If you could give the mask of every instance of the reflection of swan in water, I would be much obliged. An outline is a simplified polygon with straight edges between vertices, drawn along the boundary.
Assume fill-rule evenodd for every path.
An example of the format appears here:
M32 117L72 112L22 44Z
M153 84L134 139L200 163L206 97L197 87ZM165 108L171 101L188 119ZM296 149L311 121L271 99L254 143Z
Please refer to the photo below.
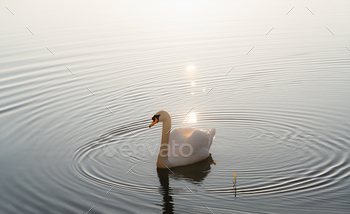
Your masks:
M181 180L183 179L195 184L200 184L204 179L210 172L211 167L210 165L214 163L215 163L210 153L208 158L204 160L190 165L179 167L172 168L171 171L175 174L170 173L170 178L176 179L177 180Z
M173 200L171 195L172 193L172 189L169 185L169 177L179 180L183 179L196 184L200 184L210 172L211 166L214 162L210 153L208 158L199 162L189 165L172 168L171 170L158 168L157 169L158 176L160 184L160 192L163 196L163 214L169 214L174 213L174 207Z
M172 198L171 194L170 196L171 189L169 186L169 182L168 171L167 169L163 169L157 168L157 171L160 184L160 192L163 196L163 213L165 214L169 214L174 213L174 206Z

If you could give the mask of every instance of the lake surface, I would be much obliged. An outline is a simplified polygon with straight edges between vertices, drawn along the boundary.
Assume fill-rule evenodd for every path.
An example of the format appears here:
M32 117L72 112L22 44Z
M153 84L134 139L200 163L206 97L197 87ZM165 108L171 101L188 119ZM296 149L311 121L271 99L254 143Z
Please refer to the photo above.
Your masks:
M73 3L69 1L35 1L25 2L5 1L0 7L0 143L0 213L268 213L349 213L350 207L350 29L350 1L231 1L84 1ZM217 134L210 151L211 157L194 165L167 170L156 170L156 162L161 136L161 124L148 129L152 117L158 110L166 110L171 114L174 127L189 126L204 129L216 128ZM119 150L126 144L135 149L127 155ZM232 186L234 171L237 176L236 187Z

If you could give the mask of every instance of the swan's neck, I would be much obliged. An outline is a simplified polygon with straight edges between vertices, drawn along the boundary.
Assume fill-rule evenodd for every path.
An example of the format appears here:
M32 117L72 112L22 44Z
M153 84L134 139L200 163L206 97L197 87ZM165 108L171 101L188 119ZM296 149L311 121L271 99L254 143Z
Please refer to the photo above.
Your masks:
M171 117L170 117L163 121L162 130L162 136L160 149L157 161L157 167L160 168L165 168L169 165L168 156L168 146L169 138L171 130Z

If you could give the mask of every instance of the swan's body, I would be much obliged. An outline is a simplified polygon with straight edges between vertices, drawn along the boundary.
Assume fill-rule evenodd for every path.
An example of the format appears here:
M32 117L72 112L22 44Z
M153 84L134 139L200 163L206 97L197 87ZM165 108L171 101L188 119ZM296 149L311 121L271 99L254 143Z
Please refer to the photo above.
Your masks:
M167 111L158 111L153 118L153 121L150 127L159 122L163 122L162 133L162 140L157 162L157 168L169 168L173 167L186 165L198 162L205 159L209 157L209 150L214 139L216 133L216 129L214 128L208 131L200 129L196 129L191 127L185 127L175 128L170 131L171 127L171 117Z

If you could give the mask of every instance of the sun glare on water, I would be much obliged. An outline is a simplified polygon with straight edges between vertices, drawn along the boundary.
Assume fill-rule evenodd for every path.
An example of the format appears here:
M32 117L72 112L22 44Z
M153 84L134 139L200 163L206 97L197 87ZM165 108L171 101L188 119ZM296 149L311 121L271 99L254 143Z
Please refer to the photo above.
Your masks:
M196 123L197 121L197 114L194 112L192 112L187 115L185 120L184 123Z
M188 67L187 65L187 70L192 71L196 68L194 67L196 66L190 65Z

